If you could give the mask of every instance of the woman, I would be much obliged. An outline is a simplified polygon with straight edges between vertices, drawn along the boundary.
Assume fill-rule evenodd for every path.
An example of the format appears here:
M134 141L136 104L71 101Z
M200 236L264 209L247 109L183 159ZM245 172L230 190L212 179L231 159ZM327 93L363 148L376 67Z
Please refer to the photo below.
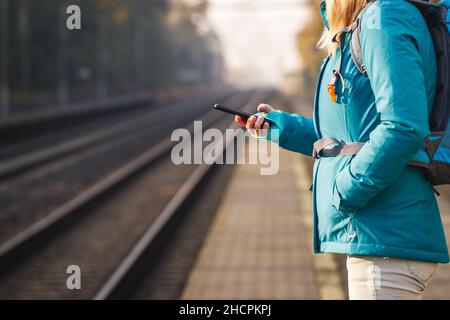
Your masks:
M324 154L333 147L335 141L352 145L358 151L336 156L321 156L315 163L313 181L314 223L314 252L319 253L347 254L349 299L421 299L424 289L436 270L437 264L450 262L445 236L433 189L420 170L407 164L421 147L429 133L428 117L434 102L437 77L435 52L427 26L420 12L411 4L405 1L376 1L363 16L361 22L361 47L367 75L362 74L351 59L349 35L337 31L352 24L366 4L366 0L325 0L321 5L326 31L320 43L328 49L329 56L324 60L319 78L313 119L274 110L269 105L259 105L258 110L262 115L251 117L246 123L239 117L235 117L238 123L289 150L307 155L312 155L315 141L328 137L336 138L322 145ZM260 128L265 117L273 121L271 127L266 123ZM260 129L270 129L267 137Z

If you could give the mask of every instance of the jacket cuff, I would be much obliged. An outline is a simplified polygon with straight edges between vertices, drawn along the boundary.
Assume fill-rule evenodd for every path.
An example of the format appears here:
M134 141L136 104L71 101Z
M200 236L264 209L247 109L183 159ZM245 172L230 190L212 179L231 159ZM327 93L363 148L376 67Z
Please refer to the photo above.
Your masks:
M289 114L288 113L277 110L274 111L268 114L257 113L256 116L263 115L264 117L272 122L270 129L268 131L268 135L264 137L261 137L261 139L267 140L280 144L281 135L285 130L288 125L286 119Z

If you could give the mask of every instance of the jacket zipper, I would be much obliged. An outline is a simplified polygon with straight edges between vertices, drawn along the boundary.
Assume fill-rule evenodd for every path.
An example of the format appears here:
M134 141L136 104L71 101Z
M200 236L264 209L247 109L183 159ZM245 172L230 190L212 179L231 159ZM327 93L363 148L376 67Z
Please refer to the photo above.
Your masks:
M350 214L349 222L349 226L348 233L349 239L352 239L356 237L357 235L355 228L354 229L353 218L354 214Z
M317 253L320 249L320 245L319 243L317 225L318 221L317 215L316 196L317 178L320 165L320 159L317 159L317 164L315 167L314 178L312 186L313 198L314 235L314 248ZM314 117L315 129L317 138L321 138L320 128L318 118L318 114L317 110L319 106L318 107L318 103L323 76L326 67L330 60L330 56L327 56L326 60L323 63L321 67L317 83L314 105Z

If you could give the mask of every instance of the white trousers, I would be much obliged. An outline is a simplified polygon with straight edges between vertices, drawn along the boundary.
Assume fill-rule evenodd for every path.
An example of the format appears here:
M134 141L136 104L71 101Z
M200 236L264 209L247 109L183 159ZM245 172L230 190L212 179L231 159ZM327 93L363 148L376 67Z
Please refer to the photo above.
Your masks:
M369 256L348 256L347 260L349 299L352 300L420 300L427 285L436 271L437 267L437 263L433 263L399 259Z

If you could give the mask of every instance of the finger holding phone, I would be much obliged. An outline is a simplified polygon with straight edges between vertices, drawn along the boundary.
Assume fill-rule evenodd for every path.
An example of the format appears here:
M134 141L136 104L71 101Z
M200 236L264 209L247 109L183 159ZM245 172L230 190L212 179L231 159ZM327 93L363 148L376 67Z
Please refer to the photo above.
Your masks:
M261 137L267 136L270 125L262 115L258 117L253 115L246 119L236 114L235 120L241 127L246 127L250 134L255 135ZM267 114L272 112L275 110L269 105L265 104L261 104L256 108L259 113Z

